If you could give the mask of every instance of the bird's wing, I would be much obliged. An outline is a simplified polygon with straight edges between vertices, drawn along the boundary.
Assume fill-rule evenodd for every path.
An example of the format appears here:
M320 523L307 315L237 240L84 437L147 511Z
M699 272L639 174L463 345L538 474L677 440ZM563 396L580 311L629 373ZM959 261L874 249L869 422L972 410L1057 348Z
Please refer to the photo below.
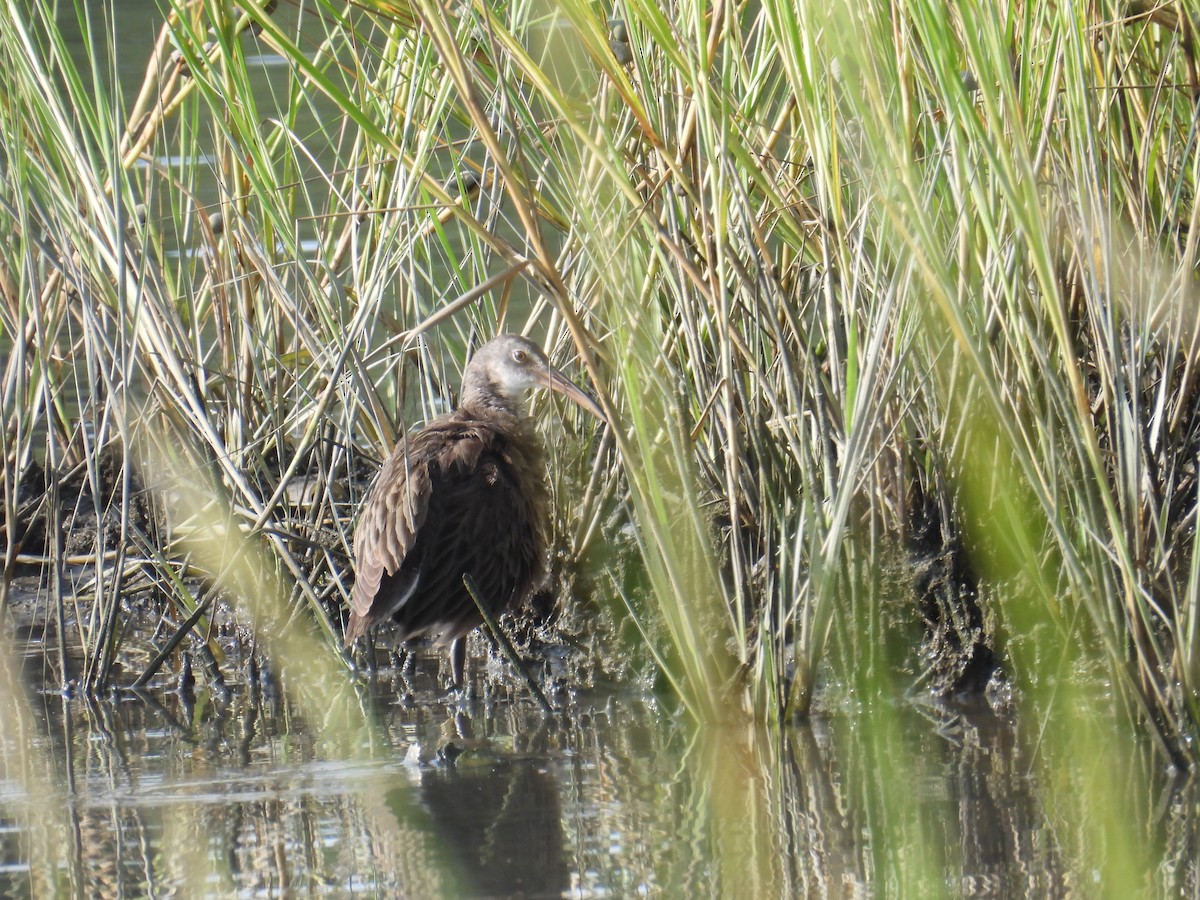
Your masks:
M462 586L462 573L471 572L491 609L501 611L543 576L544 536L541 523L545 510L544 470L538 446L524 449L487 424L452 414L429 424L395 449L375 482L355 532L356 572L347 642L385 618L393 618L409 637L424 634L450 639L470 631L480 620Z
M378 599L385 602L390 598L379 598L379 589L383 578L398 571L414 544L427 515L430 491L430 433L428 429L401 441L383 466L372 488L354 534L355 580L351 602L352 613L368 626L387 614L383 609L373 609Z
M536 524L539 511L533 507L531 492L509 458L485 433L445 453L433 473L428 518L420 539L419 586L394 617L442 638L454 638L476 626L480 619L463 587L462 574L471 573L488 607L499 613L543 573L543 538Z

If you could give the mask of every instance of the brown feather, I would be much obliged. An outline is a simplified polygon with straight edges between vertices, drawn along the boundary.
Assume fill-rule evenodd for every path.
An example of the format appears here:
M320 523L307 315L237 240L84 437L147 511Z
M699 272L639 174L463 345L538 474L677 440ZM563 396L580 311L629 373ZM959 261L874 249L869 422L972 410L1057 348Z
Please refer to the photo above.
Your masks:
M602 419L604 415L595 401L550 366L543 352L525 338L503 334L480 349L464 372L461 408L435 419L399 443L385 463L365 502L354 536L356 568L346 640L347 646L377 623L390 618L397 624L401 640L427 635L443 642L456 641L483 622L464 585L463 576L470 573L492 612L498 614L526 597L545 577L547 493L542 446L522 410L521 398L530 388L543 387L566 395Z
M348 644L388 615L399 625L401 640L426 635L448 642L479 626L481 619L461 579L470 572L493 612L501 612L520 600L544 577L546 492L544 463L540 443L522 418L493 412L485 419L468 410L458 410L437 419L396 447L372 488L355 534L356 576L346 637ZM413 595L395 609L389 609L414 576L418 579Z

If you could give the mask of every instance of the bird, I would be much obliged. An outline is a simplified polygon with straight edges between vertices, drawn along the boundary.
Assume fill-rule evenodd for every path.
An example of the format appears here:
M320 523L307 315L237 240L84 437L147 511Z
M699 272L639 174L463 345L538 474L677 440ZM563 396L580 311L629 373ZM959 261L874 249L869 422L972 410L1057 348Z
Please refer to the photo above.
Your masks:
M463 372L459 405L398 442L366 496L354 533L354 581L344 641L347 648L374 626L389 619L396 623L400 642L424 636L450 648L453 688L462 688L467 635L484 621L463 582L470 574L494 616L520 602L542 583L546 570L548 492L543 447L525 407L525 395L532 389L545 389L565 395L602 422L607 421L598 402L551 365L544 351L534 342L518 334L502 334L478 348Z

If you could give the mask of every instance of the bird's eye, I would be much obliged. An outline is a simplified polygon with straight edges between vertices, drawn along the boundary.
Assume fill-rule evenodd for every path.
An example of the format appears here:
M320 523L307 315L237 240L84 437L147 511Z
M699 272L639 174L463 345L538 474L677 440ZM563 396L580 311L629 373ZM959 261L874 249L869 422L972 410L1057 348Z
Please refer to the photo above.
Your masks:
M512 352L512 357L513 361L519 364L525 363L527 359L527 352L521 349L517 349Z

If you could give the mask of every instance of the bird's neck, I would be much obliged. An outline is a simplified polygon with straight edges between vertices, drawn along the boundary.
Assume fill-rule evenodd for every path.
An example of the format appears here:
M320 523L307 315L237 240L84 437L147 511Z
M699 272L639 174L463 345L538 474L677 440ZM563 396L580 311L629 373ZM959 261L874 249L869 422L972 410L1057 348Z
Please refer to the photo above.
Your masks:
M527 417L524 403L521 399L506 396L492 383L483 379L472 378L464 380L458 409L485 418L500 415L522 422Z

